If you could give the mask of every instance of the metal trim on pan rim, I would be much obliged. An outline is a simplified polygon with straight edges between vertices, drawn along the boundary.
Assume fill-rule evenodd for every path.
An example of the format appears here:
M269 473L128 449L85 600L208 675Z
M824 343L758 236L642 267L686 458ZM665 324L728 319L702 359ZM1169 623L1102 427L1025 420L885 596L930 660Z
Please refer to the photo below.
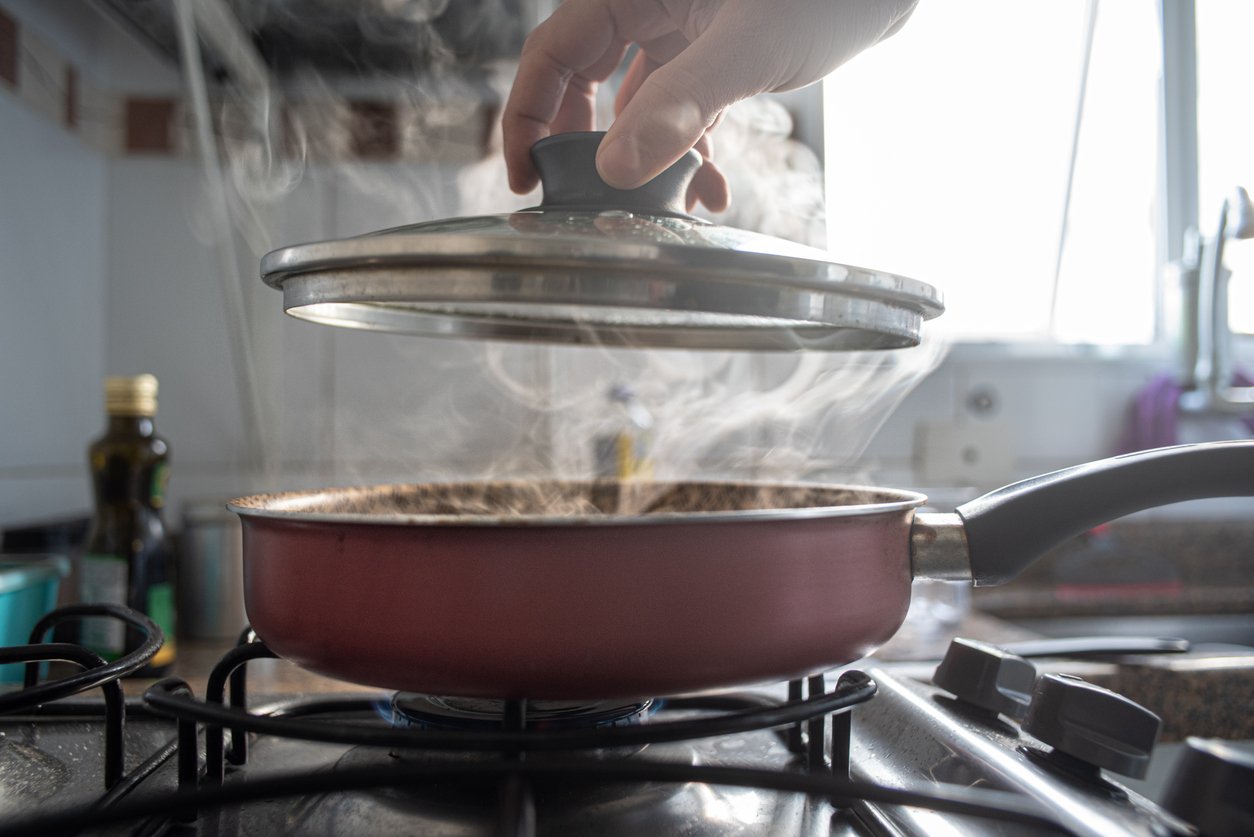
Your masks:
M484 527L590 527L695 524L853 517L900 512L919 507L928 501L926 496L915 492L856 486L825 486L820 487L898 495L899 500L863 504L709 512L659 513L643 515L598 514L562 516L527 515L375 515L360 513L320 513L271 507L259 508L241 504L253 501L313 500L321 496L339 493L346 489L305 492L290 492L233 499L226 505L229 510L241 516L297 523L333 523L396 526Z

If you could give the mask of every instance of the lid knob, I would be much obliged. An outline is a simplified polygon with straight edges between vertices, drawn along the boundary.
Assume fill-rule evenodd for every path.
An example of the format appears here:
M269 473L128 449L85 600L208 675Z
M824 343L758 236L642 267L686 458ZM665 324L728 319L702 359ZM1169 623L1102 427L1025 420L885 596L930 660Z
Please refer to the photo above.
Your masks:
M1016 720L1022 718L1027 710L1036 676L1035 666L1026 659L985 643L959 637L951 641L944 658L933 675L932 682L955 696L959 701L994 714L1002 713Z
M689 217L686 212L686 197L689 183L702 163L700 153L690 149L674 164L650 181L635 189L623 190L611 187L602 180L595 166L596 152L606 132L573 132L553 135L535 142L531 150L531 157L538 170L542 184L543 196L540 206L545 209L573 209L595 211L618 210L639 211L655 214Z
M1161 723L1158 716L1124 696L1069 675L1047 674L1039 678L1022 729L1057 751L1091 765L1134 778L1144 778Z

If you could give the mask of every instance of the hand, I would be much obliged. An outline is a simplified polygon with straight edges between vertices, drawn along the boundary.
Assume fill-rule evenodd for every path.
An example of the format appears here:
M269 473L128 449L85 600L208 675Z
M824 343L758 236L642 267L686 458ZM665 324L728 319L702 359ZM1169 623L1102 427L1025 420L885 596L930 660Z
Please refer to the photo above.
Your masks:
M511 187L517 194L531 191L539 180L528 153L533 143L551 134L595 129L596 88L616 70L632 43L639 46L615 101L616 117L598 151L597 168L609 185L626 190L646 183L694 147L706 161L694 177L687 200L690 208L697 199L714 212L727 208L729 197L726 180L711 161L709 133L729 105L762 92L796 89L817 81L857 53L895 32L912 12L917 0L567 0L527 38L502 120L505 158Z

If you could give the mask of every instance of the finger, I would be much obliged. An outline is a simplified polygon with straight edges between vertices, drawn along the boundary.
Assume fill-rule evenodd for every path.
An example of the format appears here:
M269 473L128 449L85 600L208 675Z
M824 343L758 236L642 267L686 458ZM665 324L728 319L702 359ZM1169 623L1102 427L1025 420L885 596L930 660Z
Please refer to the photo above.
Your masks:
M600 147L597 160L599 174L609 184L621 189L636 188L665 169L699 141L727 105L762 91L764 74L745 57L761 53L762 45L753 43L754 33L730 26L719 26L719 20L674 59L650 73L624 107Z
M695 174L690 184L687 195L687 208L690 212L698 201L712 212L723 212L729 208L731 200L730 188L725 176L715 163L707 161Z
M622 82L616 95L614 111L616 116L620 113L650 73L656 69L659 65L649 59L648 55L642 51L637 51L627 68Z
M713 141L710 131L706 131L694 145L693 148L702 156L703 160L710 161L713 157Z
M707 131L693 147L702 155L703 163L694 175L689 185L686 195L687 208L690 212L699 200L711 212L723 212L729 207L731 197L729 185L724 174L713 160L713 139Z
M575 76L569 82L565 95L557 113L549 125L549 132L553 134L574 131L585 131L594 129L596 120L596 100L597 82L582 76Z
M621 43L609 50L597 63L571 78L561 108L550 126L550 133L593 130L597 129L597 92L600 82L609 77L621 63L626 50L626 43Z
M628 68L615 100L615 115L619 114L650 74L675 57L690 45L689 41L681 32L672 32L643 42Z
M564 3L528 37L520 57L518 72L502 115L504 152L511 189L519 193L529 191L538 179L529 155L531 145L551 132L551 125L565 105L570 81L576 76L591 78L586 72L594 68L608 75L621 58L626 43L616 35L613 19L604 0ZM580 112L579 98L591 99L586 90L577 89L567 114L573 116Z

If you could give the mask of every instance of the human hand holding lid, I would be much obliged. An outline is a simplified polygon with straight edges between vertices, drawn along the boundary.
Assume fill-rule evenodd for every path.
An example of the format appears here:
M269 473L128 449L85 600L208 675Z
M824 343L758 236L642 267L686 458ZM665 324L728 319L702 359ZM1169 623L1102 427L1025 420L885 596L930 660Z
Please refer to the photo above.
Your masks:
M615 102L617 117L597 155L597 171L610 186L634 189L659 174L694 147L704 160L687 193L689 209L699 200L713 211L725 210L729 199L727 181L711 161L710 132L728 105L759 93L797 89L819 80L848 59L896 31L912 13L915 0L568 0L527 38L502 121L505 155L511 189L522 194L534 188L540 178L529 154L535 142L553 133L594 130L596 88L618 68L631 44L639 45Z

